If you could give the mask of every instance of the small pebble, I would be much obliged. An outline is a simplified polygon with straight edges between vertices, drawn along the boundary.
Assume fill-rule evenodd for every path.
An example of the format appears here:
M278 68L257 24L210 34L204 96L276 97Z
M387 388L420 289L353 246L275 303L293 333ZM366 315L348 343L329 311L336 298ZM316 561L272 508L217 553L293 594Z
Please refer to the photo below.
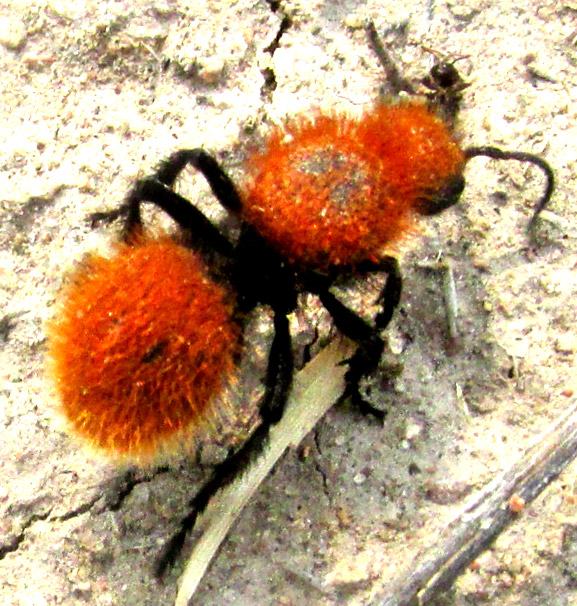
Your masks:
M26 29L24 23L15 17L0 17L0 44L10 50L18 50L23 47L26 41Z

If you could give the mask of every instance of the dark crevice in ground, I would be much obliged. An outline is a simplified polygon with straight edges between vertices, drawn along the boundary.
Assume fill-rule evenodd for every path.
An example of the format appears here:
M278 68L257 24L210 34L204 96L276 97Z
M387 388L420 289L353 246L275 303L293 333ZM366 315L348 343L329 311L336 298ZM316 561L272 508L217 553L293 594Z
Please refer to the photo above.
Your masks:
M314 464L315 468L320 475L322 480L323 490L328 501L331 502L331 497L329 487L329 479L328 474L323 466L319 461L319 457L315 457L315 461ZM315 429L313 432L313 436L315 447L319 456L322 456L322 451L320 445L320 439L318 430Z
M273 0L267 0L272 12L283 14L277 31L272 41L263 50L264 53L270 54L271 60L281 43L281 39L285 34L293 25L293 20L283 9L281 3ZM269 66L261 70L264 82L261 88L261 97L267 102L271 102L273 92L277 89L277 83L275 73L273 67Z
M54 507L49 507L46 511L31 514L21 523L19 532L8 535L5 539L4 544L0 545L0 561L8 554L17 551L25 539L27 531L35 522L48 520L56 522L64 522L85 514L91 512L98 514L108 511L119 511L136 486L149 482L159 475L168 472L167 468L163 467L147 475L131 470L113 479L101 494L97 494L87 501L82 503L77 507L60 515L50 517Z
M7 554L17 551L25 539L26 531L37 521L42 521L47 519L52 511L52 507L41 513L32 514L29 518L23 521L19 532L10 535L6 538L6 542L0 546L0 560L4 559Z
M273 55L280 45L280 41L283 35L289 30L293 23L292 18L285 14L282 18L279 28L272 42L266 47L262 50L272 55Z

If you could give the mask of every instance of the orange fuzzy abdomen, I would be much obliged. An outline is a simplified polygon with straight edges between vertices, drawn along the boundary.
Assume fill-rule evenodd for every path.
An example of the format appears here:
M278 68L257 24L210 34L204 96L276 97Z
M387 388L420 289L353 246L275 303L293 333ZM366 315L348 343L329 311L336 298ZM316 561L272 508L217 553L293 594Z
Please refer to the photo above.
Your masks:
M249 159L252 176L245 193L243 216L275 248L293 264L324 270L331 266L353 267L364 260L378 261L386 249L410 232L422 198L462 171L463 155L442 122L421 104L407 103L396 105L381 105L358 120L335 116L318 116L315 120L296 122L272 134L264 152Z
M239 346L239 329L233 321L223 288L209 278L201 261L191 252L167 238L141 241L134 245L121 244L112 258L92 256L78 271L66 293L59 313L49 326L49 354L51 369L61 401L61 409L75 433L109 455L119 455L144 461L154 458L163 445L172 441L182 430L204 423L211 414L210 403L234 370L233 358Z

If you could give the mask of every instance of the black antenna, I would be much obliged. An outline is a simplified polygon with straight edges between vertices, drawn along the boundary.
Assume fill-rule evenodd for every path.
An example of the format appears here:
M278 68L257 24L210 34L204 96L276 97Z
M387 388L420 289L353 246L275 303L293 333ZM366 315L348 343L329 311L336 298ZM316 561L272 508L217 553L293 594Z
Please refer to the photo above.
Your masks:
M553 170L549 164L541 157L530 153L517 151L505 151L495 147L489 146L481 146L479 147L471 147L465 150L464 153L467 160L479 156L485 156L493 159L502 160L514 160L522 162L527 162L538 166L545 174L547 181L546 187L544 192L537 204L528 225L527 231L530 232L534 227L537 217L547 205L550 200L555 187L555 179Z

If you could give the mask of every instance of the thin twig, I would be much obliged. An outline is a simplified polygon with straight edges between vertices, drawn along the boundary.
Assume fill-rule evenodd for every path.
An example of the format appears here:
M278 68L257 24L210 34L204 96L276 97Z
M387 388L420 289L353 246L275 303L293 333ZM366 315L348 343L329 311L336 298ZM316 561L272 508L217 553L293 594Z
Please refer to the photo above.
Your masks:
M411 564L382 590L372 602L371 606L411 606L427 604L432 598L449 589L459 574L502 533L507 526L520 517L516 509L509 506L509 500L515 496L515 502L529 504L554 480L577 455L577 400L525 452L515 464L487 485L485 489L473 496L456 518L451 521L439 539L419 553Z

